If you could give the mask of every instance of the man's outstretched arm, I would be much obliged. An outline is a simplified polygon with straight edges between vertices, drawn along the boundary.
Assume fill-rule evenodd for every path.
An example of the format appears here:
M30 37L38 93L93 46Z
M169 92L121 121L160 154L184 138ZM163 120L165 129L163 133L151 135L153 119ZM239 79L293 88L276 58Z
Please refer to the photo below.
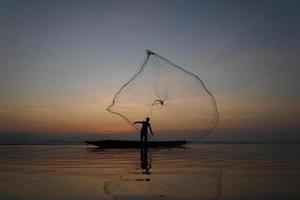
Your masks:
M134 124L139 123L143 123L143 121L135 121Z

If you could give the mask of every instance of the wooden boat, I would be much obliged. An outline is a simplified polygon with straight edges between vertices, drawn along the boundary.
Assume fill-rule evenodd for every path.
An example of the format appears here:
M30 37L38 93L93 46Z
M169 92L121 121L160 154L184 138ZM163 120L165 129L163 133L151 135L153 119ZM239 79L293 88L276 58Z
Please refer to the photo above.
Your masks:
M166 148L179 147L183 145L188 143L189 142L185 140L165 141L148 141L147 143L143 143L139 141L135 141L117 140L101 140L97 141L86 141L85 143L97 146L101 148L114 148L118 149L127 148L141 148L145 147L150 148Z

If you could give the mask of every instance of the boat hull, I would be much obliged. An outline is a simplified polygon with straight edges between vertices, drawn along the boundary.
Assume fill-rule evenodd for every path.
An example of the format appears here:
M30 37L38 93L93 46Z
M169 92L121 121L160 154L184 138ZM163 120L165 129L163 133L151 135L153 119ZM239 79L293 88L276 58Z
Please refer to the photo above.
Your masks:
M135 141L117 140L100 140L98 141L86 141L85 143L97 146L100 148L145 148L166 148L179 147L183 145L188 143L188 142L184 140L168 141L148 141L147 143L143 143L139 141Z

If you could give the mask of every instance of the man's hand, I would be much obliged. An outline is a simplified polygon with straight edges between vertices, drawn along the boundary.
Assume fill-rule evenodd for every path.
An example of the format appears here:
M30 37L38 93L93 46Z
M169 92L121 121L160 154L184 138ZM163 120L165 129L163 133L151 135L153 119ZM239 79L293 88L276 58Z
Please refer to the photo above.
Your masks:
M152 135L155 135L153 134L155 133L151 132Z

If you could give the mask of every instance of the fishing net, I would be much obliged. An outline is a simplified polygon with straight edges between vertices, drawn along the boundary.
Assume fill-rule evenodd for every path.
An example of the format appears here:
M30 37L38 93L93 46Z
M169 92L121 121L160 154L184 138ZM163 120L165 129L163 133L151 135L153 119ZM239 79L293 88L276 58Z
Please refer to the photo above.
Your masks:
M215 99L211 92L207 88L203 81L196 75L175 64L163 57L147 49L146 54L146 58L144 62L138 70L120 89L115 95L111 103L106 110L121 117L129 123L136 131L140 129L133 123L136 121L141 121L148 117L151 119L150 123L157 139L182 139L194 141L202 139L211 133L217 125L219 120L219 116Z

